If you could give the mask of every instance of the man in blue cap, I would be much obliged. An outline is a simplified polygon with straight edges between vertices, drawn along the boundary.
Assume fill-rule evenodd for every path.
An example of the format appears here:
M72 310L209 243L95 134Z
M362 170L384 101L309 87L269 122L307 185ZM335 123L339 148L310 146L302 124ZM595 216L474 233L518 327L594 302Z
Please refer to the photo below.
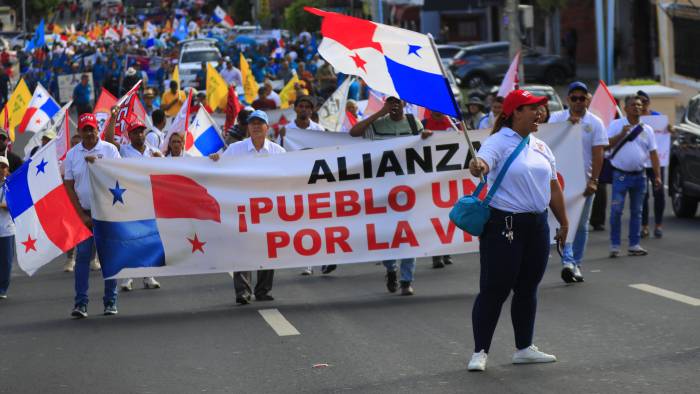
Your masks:
M267 114L261 110L255 110L247 117L247 129L250 137L238 142L231 144L221 155L221 157L232 157L250 155L274 155L286 152L284 148L266 138L268 133L269 125L269 120ZM234 273L234 286L236 293L236 302L241 305L249 304L251 297L254 293L256 301L270 301L275 299L269 293L272 287L274 274L274 270L259 270L257 273L257 280L254 290L251 285L252 277L251 271L241 272ZM213 154L208 157L215 161L219 160L220 156L217 154Z
M586 197L573 244L566 243L563 252L561 277L566 283L583 282L583 277L580 268L588 236L588 223L594 195L598 187L598 177L602 167L604 150L608 143L607 133L601 120L587 109L589 97L589 92L587 87L583 82L577 81L569 85L567 98L569 109L556 112L550 115L549 123L569 121L572 125L582 124L582 140L584 163L584 167L587 177L587 185L582 194Z

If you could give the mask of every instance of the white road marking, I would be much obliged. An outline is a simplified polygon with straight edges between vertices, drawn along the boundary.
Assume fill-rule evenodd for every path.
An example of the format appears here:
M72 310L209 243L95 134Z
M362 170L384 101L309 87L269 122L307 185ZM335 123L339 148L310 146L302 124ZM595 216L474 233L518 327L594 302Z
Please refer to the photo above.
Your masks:
M274 309L263 309L257 310L263 318L272 328L276 332L278 336L287 336L300 335L300 333L278 310L273 308Z
M700 306L700 299L688 296L668 290L650 285L646 284L630 284L629 287L630 287L653 294L693 306Z
M228 272L228 274L232 279L234 276L234 272Z

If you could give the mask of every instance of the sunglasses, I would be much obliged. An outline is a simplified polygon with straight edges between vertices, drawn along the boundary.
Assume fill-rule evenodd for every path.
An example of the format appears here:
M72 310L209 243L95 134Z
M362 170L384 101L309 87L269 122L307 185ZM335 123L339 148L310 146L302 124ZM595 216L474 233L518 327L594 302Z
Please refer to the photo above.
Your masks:
M569 99L573 102L583 102L588 98L585 96L569 96Z

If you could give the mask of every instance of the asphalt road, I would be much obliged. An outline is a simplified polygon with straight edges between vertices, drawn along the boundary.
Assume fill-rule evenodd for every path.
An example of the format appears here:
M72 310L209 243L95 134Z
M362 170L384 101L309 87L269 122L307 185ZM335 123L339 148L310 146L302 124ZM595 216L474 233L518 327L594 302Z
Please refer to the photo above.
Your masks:
M235 306L231 277L225 274L160 279L164 288L119 294L119 316L102 317L100 273L92 273L90 318L77 321L69 318L73 296L73 275L61 272L61 262L52 263L30 279L15 267L8 300L0 301L0 393L286 393L309 392L415 393L491 392L495 393L697 393L700 371L700 306L677 295L667 298L629 286L642 283L700 299L700 243L700 218L682 221L668 216L665 238L645 240L650 256L607 259L607 233L592 233L584 271L586 283L566 286L559 278L559 261L552 260L541 285L535 343L544 351L556 354L559 360L555 364L515 366L510 363L514 345L507 303L497 329L486 373L467 373L466 364L473 347L470 314L478 283L478 255L457 255L455 264L437 271L428 259L419 260L413 298L387 294L383 281L383 267L372 264L347 265L328 276L301 277L298 270L278 271L273 293L276 301Z

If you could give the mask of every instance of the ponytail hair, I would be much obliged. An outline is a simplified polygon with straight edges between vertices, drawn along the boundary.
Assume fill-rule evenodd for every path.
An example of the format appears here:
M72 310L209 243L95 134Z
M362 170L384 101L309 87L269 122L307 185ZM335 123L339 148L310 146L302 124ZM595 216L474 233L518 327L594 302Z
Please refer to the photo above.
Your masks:
M492 135L499 131L500 131L501 128L506 127L512 128L513 119L512 114L508 116L507 116L502 112L495 121L492 129L491 134Z

